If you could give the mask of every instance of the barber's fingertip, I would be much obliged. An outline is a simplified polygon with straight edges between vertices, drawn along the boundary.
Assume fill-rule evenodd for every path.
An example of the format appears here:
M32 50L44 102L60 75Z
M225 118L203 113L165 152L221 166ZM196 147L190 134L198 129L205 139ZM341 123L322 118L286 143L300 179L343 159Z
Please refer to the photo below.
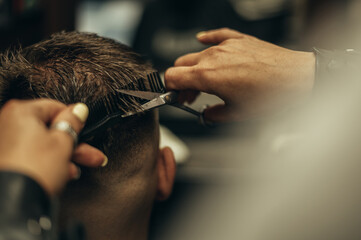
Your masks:
M72 113L84 124L87 119L89 114L89 110L87 106L83 103L76 103L72 111Z
M209 114L209 108L206 104L206 106L203 106L203 119L206 123L206 121L211 121L213 120L211 116L213 116Z
M174 72L174 68L171 68L167 69L164 76L166 88L169 89L173 89L175 87L174 84L174 77L175 79L174 74L175 76Z
M101 163L101 167L103 167L107 166L108 162L108 158L105 154L104 156L104 159L102 165Z
M174 74L173 75L174 71L174 67L169 67L171 68L168 68L165 72L164 76L165 80L170 80Z
M198 39L202 38L206 35L206 31L202 31L198 33L197 32L196 37Z
M71 163L70 168L70 179L72 180L76 180L80 179L81 174L81 170L79 166L77 166L73 163Z
M74 180L76 180L80 179L81 175L81 168L79 167L77 167L77 174L75 175Z

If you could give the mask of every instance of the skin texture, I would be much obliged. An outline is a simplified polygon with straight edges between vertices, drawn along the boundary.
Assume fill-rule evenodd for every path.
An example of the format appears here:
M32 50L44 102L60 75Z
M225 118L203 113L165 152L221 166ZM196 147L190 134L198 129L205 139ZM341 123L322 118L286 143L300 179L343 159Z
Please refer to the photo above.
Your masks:
M203 51L185 55L177 59L173 67L169 68L165 74L166 87L170 90L181 90L180 101L193 102L200 91L216 95L224 100L224 104L209 107L205 112L205 118L210 121L219 122L238 121L261 116L274 112L283 108L291 102L297 101L310 94L313 86L315 71L315 58L314 53L289 50L263 41L251 36L240 33L236 31L225 28L200 33L196 36L201 43L214 45Z
M73 157L74 162L90 167L99 167L104 160L104 154L90 145L84 144L80 144L73 153L73 140L68 134L58 130L47 128L53 123L63 120L69 122L78 134L84 125L72 112L73 106L68 106L53 100L40 99L27 101L12 100L5 104L0 113L0 170L18 172L27 175L35 180L52 196L60 192L63 188L68 180L75 178L78 174L76 165L70 161Z

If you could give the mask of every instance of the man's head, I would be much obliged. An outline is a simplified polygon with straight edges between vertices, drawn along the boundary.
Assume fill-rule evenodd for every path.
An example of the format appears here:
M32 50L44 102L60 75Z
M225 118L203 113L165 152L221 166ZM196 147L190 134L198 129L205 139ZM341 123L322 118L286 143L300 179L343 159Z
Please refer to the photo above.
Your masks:
M123 119L113 126L89 138L87 142L103 151L109 157L109 164L103 169L84 169L80 181L72 182L65 192L62 201L64 207L61 214L63 218L74 217L84 222L92 239L122 237L127 237L131 236L139 238L145 236L153 201L166 198L170 193L174 177L174 160L170 149L159 150L158 116L156 111L150 111L136 116ZM89 104L121 88L130 83L137 83L138 78L146 78L147 74L154 71L150 66L129 48L112 40L100 37L94 34L89 34L73 32L67 33L63 32L54 35L49 39L26 48L6 53L1 56L0 71L0 107L9 99L53 98L67 104L81 102ZM139 103L128 99L119 107L126 111L139 109Z

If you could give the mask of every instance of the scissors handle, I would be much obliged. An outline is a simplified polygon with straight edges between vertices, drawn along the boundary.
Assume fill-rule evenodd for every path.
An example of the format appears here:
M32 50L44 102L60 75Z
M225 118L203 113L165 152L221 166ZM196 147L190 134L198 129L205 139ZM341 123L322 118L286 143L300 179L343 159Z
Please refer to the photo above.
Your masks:
M177 104L178 98L178 92L172 91L170 91L165 93L160 96L165 102L165 103L170 105Z
M175 91L171 91L162 95L162 96L166 103L173 106L183 110L199 117L203 114L202 113L184 105L179 103L178 101L178 97L179 93Z
M202 113L191 108L181 104L177 103L172 103L171 105L178 108L190 113L198 117L199 117L203 114Z
M147 92L142 91L126 90L121 89L116 91L118 91L118 92L132 96L137 97L144 99L151 100L140 107L144 110L142 111L148 110L168 104L169 105L176 107L194 115L198 117L201 124L205 126L210 124L208 124L206 120L205 122L204 115L204 109L203 107L202 111L197 111L193 109L182 104L178 103L178 98L179 92L175 91L170 91L165 93ZM122 117L132 116L133 115L137 113L137 111L132 111L134 112L128 112L122 115Z

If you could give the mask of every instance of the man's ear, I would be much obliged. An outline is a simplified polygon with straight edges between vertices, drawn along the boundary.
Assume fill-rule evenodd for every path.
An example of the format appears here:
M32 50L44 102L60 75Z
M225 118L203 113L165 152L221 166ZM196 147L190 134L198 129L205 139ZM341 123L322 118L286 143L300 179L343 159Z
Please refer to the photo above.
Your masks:
M174 181L175 177L176 167L173 151L168 147L166 147L160 150L157 165L158 178L157 187L157 191L156 200L161 201L166 200L170 195L172 191Z

